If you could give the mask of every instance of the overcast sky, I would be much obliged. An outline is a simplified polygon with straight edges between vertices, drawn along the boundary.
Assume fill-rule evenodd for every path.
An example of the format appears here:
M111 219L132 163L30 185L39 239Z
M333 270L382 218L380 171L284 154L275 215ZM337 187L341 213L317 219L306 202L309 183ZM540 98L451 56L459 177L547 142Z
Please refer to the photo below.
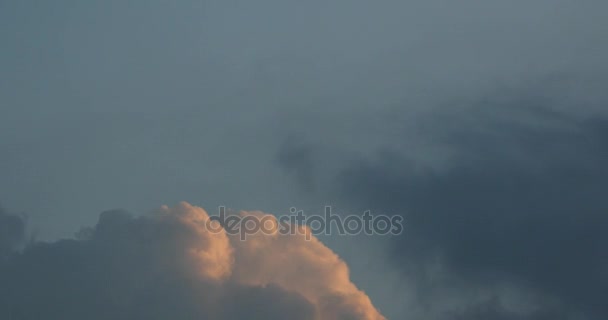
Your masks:
M375 307L388 319L454 320L596 320L608 318L608 200L608 9L608 2L600 0L460 0L343 0L77 1L0 1L0 204L0 253L12 251L22 238L48 242L41 252L23 248L1 277L17 279L41 270L27 265L42 256L52 263L70 252L74 261L103 261L110 240L103 238L101 211L122 209L139 216L185 201L214 214L218 206L283 215L293 206L317 213L330 204L345 213L361 214L364 210L405 216L405 232L399 237L322 237L323 244L341 256L350 268L352 280L374 303L362 319L371 319ZM248 300L252 294L238 278L226 295L244 297L243 310L260 301L279 301L285 286L259 293L260 300ZM317 295L300 291L285 307L262 314L260 319L285 318L282 312L296 306L304 320ZM83 227L93 227L99 235L70 251L60 239L70 238ZM10 282L14 288L44 292L51 286L43 276L39 281ZM166 292L191 297L210 289L174 286ZM134 228L153 223L142 218L116 219ZM244 314L208 311L214 319L240 318ZM14 303L0 304L0 314L23 301L13 295ZM151 270L150 265L134 261L128 268ZM88 260L78 256L90 250L101 252ZM79 312L95 312L85 300ZM203 307L181 315L206 313ZM360 319L345 312L343 319Z

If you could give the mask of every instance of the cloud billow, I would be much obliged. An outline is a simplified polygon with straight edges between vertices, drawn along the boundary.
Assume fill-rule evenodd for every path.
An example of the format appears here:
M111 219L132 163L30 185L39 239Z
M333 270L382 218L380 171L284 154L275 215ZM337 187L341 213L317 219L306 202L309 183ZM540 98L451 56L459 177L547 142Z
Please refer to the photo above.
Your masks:
M153 214L135 217L123 211L115 210L102 213L96 227L79 232L79 238L47 243L41 242L30 243L21 253L15 253L0 265L0 316L12 319L216 319L364 319L375 320L384 318L373 306L367 296L350 282L346 264L318 240L306 241L303 236L287 236L259 234L246 241L233 240L226 233L209 233L203 225L210 218L203 209L183 203L173 208L165 207ZM257 212L240 214L263 214Z

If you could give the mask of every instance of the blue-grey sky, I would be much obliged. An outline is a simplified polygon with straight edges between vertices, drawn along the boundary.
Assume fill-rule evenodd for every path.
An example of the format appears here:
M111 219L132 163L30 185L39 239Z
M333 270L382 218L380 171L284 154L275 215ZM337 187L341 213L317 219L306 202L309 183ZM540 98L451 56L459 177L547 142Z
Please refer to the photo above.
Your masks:
M82 227L95 225L102 211L117 208L142 214L183 200L214 212L218 205L285 215L292 205L313 212L331 204L350 214L367 209L404 216L410 227L399 239L330 237L322 240L348 262L353 278L387 318L394 319L594 320L605 318L608 260L601 247L608 229L605 199L608 98L608 2L599 0L455 1L439 0L225 1L16 1L0 0L0 202L6 211L28 217L24 235L14 218L0 219L4 239L31 237L48 242L70 237Z

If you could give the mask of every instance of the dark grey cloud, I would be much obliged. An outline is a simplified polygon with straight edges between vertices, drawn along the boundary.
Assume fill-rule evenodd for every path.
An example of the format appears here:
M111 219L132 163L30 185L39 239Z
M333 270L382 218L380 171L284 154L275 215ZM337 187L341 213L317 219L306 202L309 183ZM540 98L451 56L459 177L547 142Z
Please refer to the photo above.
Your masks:
M315 160L313 158L317 153L312 149L312 145L305 142L300 138L293 136L288 136L280 147L277 156L278 165L283 168L296 179L301 190L306 192L310 192L314 191L316 187L315 174L316 174L314 166Z
M564 315L559 312L563 312L556 306L555 310L536 310L524 315L508 310L503 306L497 298L491 298L486 301L471 306L460 312L451 312L444 316L444 319L449 320L481 320L485 319L500 320L539 320L564 319Z
M556 110L550 97L542 96L548 92L539 90L538 94L505 94L496 98L489 97L471 103L472 107L465 113L437 114L421 120L422 135L449 150L445 163L442 167L421 166L414 156L396 143L394 148L381 150L373 157L347 167L338 177L338 191L350 202L379 211L405 215L406 232L392 243L392 260L406 276L414 278L420 287L419 293L428 304L432 304L438 294L457 279L462 291L474 288L490 288L504 284L519 286L539 297L538 310L522 314L505 309L497 300L472 307L451 319L546 319L544 313L559 313L551 319L604 319L608 314L605 302L608 295L608 254L605 248L608 238L608 119L601 117L578 117ZM447 274L445 283L437 283L427 277L428 265L438 259L441 270Z
M25 222L23 217L6 213L4 209L0 207L0 260L7 258L9 254L16 250L19 246L24 244L25 238Z

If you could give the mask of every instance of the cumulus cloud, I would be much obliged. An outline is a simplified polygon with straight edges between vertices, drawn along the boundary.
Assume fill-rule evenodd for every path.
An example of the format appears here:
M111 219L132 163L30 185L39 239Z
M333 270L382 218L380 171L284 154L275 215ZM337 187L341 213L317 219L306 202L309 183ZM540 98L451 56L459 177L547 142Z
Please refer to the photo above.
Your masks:
M299 234L295 236L287 235L281 235L277 228L278 223L274 216L269 216L273 219L274 233L270 235L259 233L254 234L246 241L238 241L238 235L232 235L235 251L235 267L233 271L233 277L237 282L257 286L264 286L268 284L275 284L290 291L297 292L316 305L320 312L322 319L382 319L380 315L374 308L369 298L359 290L349 279L349 271L346 263L317 239L310 235ZM261 217L266 214L259 212L241 212L240 215L256 215ZM306 240L309 235L312 240ZM304 231L310 233L310 229Z
M223 319L347 319L378 320L384 318L374 307L368 297L349 280L348 267L337 255L315 238L308 242L303 235L257 234L244 241L232 237L223 232L210 232L205 226L210 216L202 209L185 202L171 208L164 206L153 214L136 217L124 211L114 210L102 213L96 226L79 232L78 238L48 243L39 242L28 245L21 253L14 254L0 265L0 316L9 319ZM263 215L262 212L244 212L240 215Z

